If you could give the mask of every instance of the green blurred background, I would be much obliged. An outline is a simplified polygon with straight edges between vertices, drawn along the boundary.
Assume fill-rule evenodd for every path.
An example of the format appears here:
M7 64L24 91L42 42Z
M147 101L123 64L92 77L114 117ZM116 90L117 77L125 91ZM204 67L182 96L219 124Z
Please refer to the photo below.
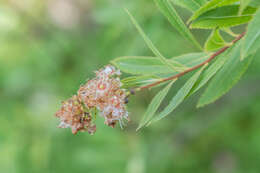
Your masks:
M130 55L152 55L137 32L129 21L123 8L128 8L139 22L158 48L168 57L179 55L185 53L198 51L192 44L182 38L159 12L152 0L1 0L0 6L0 173L102 173L168 173L172 172L181 173L197 172L202 173L260 173L260 75L260 54L256 56L248 71L239 83L224 97L212 105L199 109L195 108L199 93L186 101L170 116L138 132L134 131L139 121L156 90L139 93L130 100L129 109L132 119L127 128L122 130L118 127L114 129L103 125L103 119L99 117L97 133L93 136L83 133L72 135L69 129L57 129L58 120L52 115L59 109L61 101L72 96L86 79L93 76L93 71L103 66L115 57ZM195 36L203 44L209 31L194 31ZM190 15L185 9L177 8L185 20ZM169 100L182 82L176 84L174 88L169 95Z

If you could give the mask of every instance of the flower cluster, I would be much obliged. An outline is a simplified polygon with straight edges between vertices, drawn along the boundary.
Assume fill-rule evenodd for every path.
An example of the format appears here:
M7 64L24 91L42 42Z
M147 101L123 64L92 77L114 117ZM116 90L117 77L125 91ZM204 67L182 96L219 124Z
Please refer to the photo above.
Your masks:
M78 97L79 96L74 95L73 97L63 102L62 105L61 109L56 113L56 117L60 118L60 122L61 121L58 127L63 128L69 128L69 126L72 130L72 133L75 134L79 131L87 131L91 134L95 133L96 129L96 127L93 123L92 125L92 118L89 113L85 111Z
M122 127L124 120L129 121L128 113L126 109L126 102L127 96L125 90L121 89L121 83L119 78L120 74L120 71L115 69L115 67L109 65L104 68L96 72L96 77L80 87L78 91L76 96L74 96L70 99L64 102L61 109L55 114L61 121L59 127L64 128L70 127L72 129L72 133L76 134L79 131L87 131L91 134L95 133L96 127L92 122L93 117L92 112L97 109L101 116L105 118L105 124L109 126L114 127L118 121L121 127Z

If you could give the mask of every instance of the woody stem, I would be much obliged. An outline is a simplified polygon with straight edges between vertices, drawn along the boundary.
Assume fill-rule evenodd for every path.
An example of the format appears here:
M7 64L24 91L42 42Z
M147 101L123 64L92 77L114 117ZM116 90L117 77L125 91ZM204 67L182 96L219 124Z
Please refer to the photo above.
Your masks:
M144 89L148 89L155 86L167 81L173 80L181 77L188 73L197 69L208 63L209 63L216 57L224 52L243 37L245 34L245 32L244 32L241 34L232 41L231 44L228 45L222 48L210 56L208 59L201 63L184 71L170 77L162 79L158 81L141 87L134 89L134 91L139 91Z

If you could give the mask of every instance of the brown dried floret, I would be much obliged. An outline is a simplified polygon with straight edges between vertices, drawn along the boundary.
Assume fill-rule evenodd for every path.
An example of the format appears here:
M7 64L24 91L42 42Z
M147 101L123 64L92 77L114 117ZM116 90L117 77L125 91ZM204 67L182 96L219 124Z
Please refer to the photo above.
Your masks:
M126 91L123 89L121 89L121 83L119 78L120 74L120 71L115 69L115 67L109 65L104 68L96 72L96 77L80 87L76 95L64 102L61 109L55 114L60 120L61 122L59 126L61 128L66 128L70 127L72 129L72 133L75 134L79 131L87 131L92 135L96 130L96 126L92 122L92 117L91 112L98 110L101 116L105 118L105 124L114 128L118 121L121 127L122 127L124 119L125 120L129 121L128 114L126 107Z
M61 109L56 113L56 118L57 116L60 120L61 121L58 127L61 128L69 128L69 126L72 130L72 133L75 134L79 131L87 131L91 134L93 134L96 130L96 126L92 124L92 118L90 114L91 113L86 112L78 97L79 96L74 95L73 97L63 102L62 105Z
M105 68L100 70L96 72L96 78L90 80L78 90L78 95L86 107L90 108L95 107L100 111L100 115L105 118L105 124L109 126L114 127L118 121L122 127L123 124L123 119L129 120L128 116L128 112L126 110L126 104L125 100L126 96L126 91L120 88L121 87L121 83L118 77L120 75L120 71L116 70L113 66L106 66Z

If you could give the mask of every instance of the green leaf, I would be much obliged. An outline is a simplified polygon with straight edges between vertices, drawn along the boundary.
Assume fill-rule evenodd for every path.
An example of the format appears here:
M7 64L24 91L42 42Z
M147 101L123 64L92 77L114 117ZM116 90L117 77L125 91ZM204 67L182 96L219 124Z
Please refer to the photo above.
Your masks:
M202 95L197 106L200 107L211 103L215 101L229 91L239 80L247 69L252 60L253 56L250 57L243 61L240 61L239 55L240 55L241 42L238 42L232 50L229 55L228 61L225 64L212 80L209 85L205 91Z
M232 28L229 27L223 27L225 28L221 28L221 30L233 37L237 37L240 35L235 33L230 29Z
M184 100L189 93L192 88L199 77L202 71L204 70L205 66L203 66L200 70L195 73L184 85L177 93L170 102L168 106L157 116L152 119L151 122L154 122L160 120L170 114L177 106L181 104L182 100L183 102Z
M133 76L127 77L121 80L122 84L123 84L122 88L128 88L139 87L153 83L158 81L162 79L162 78L159 77L155 75L143 75L141 76Z
M163 57L163 56L159 51L154 45L150 39L148 38L142 29L134 18L130 12L126 9L126 11L130 18L132 22L135 26L140 34L143 38L147 45L154 54L155 56L159 57Z
M208 2L208 0L193 0L195 1L201 6L202 6Z
M190 31L186 26L179 15L178 14L172 5L169 1L170 0L155 0L155 1L157 5L160 10L166 17L175 29L179 32L188 40L192 42L195 46L201 50L202 50L202 48L198 42L196 40Z
M211 64L209 66L203 73L198 80L192 89L189 94L189 96L196 92L197 91L205 85L223 66L226 62L229 57L230 52L231 52L234 47L232 45L232 47L228 49L228 50L217 57L216 56L216 60Z
M203 62L209 58L210 56L211 55L204 52L200 52L198 53L191 53L185 54L171 58L171 60L175 60L173 61L178 62L189 68L193 67Z
M243 40L241 52L241 59L243 59L249 55L255 53L260 47L260 10L258 10L255 16L248 26L248 30Z
M173 0L173 3L189 10L192 12L194 12L200 8L200 7L206 3L207 3L207 0Z
M147 45L154 54L156 56L167 66L174 70L174 71L178 71L172 64L168 63L167 64L167 60L159 51L154 45L152 42L146 35L142 29L132 15L126 8L125 10L129 16L132 22L140 34L143 38Z
M256 8L260 7L260 0L254 0L250 2L249 5L249 6L256 7Z
M232 5L230 6L226 6L211 10L203 14L194 21L193 22L190 26L192 28L210 29L227 27L231 27L242 24L248 23L252 18L256 10L256 8L248 7L243 11L242 15L238 15L239 11L239 6L237 5Z
M175 80L170 83L154 97L148 107L137 129L138 130L142 128L144 126L151 120L161 104L161 103L166 96L170 89L172 85L176 80Z
M251 0L240 0L240 5L239 14L243 14L242 13L244 10L249 4Z
M205 53L188 53L190 54L185 54L180 56L174 57L166 61L174 66L179 70L174 72L174 71L161 62L159 58L155 57L130 56L126 57L120 57L113 60L110 62L122 71L126 73L128 73L136 75L147 75L168 74L172 75L177 74L180 70L184 70L188 68L190 68L199 64L208 59L210 55L209 55Z
M229 5L239 1L240 0L210 0L212 1L207 1L209 2L203 5L203 6L192 15L188 21L188 23L196 19L201 15L206 12L213 9L227 5Z
M219 29L214 29L206 42L204 48L207 51L214 51L221 48L225 46L226 43L222 37L219 32Z
M134 74L148 75L159 74L164 74L171 73L174 71L171 69L162 62L161 62L160 58L156 57L144 57L131 56L127 57L121 57L117 58L110 62L122 71L127 73ZM175 65L172 61L168 61L173 65Z

